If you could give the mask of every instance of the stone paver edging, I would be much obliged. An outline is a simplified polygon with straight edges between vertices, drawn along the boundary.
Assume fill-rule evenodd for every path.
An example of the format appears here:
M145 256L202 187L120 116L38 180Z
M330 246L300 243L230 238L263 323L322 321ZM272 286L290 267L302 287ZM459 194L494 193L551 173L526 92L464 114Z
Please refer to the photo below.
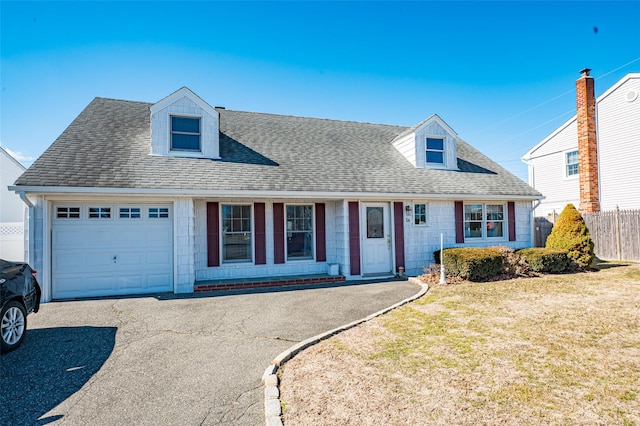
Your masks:
M292 346L278 355L266 369L262 377L262 381L264 386L264 405L266 426L282 426L280 393L278 379L276 373L279 368L286 362L303 350L319 342L370 320L417 299L423 296L429 289L428 285L415 278L409 278L409 281L420 287L420 291L413 296L403 300L389 307L372 314L366 317L302 341Z

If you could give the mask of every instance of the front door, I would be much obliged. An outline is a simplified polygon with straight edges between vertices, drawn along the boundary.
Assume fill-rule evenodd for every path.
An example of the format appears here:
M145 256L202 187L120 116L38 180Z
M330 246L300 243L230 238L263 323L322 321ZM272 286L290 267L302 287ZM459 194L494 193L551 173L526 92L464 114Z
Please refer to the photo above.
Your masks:
M363 274L390 274L392 271L390 209L388 203L367 203L363 205L361 225L362 223L362 240Z

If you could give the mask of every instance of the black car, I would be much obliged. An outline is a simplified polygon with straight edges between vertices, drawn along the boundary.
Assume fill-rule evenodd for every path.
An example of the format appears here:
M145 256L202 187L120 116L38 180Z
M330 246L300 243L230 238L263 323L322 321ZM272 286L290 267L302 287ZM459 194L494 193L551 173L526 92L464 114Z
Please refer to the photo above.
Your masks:
M40 304L41 290L36 278L36 272L27 263L6 261L1 259L0 260L0 353L4 354L18 347L23 342L27 326L27 315L32 312L38 312Z

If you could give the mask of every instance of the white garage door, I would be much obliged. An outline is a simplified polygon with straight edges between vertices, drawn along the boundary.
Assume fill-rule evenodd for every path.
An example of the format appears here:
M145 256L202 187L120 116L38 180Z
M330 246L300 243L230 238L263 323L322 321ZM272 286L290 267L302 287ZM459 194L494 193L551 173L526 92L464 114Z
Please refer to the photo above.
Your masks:
M173 291L173 265L172 214L170 205L145 205L139 204L115 205L93 204L56 204L53 211L52 240L52 296L56 299L98 296L135 294Z

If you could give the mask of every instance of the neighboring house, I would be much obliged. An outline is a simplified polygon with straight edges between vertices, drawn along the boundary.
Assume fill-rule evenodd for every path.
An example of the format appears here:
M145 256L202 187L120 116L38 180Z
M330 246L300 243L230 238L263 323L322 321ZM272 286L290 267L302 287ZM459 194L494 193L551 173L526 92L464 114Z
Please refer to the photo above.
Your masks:
M25 256L24 237L25 204L16 193L8 189L22 173L26 170L24 166L8 152L0 146L0 258L5 260L24 261Z
M212 107L188 89L184 87L155 104L96 98L16 183L12 190L26 195L34 225L29 258L39 272L44 300L63 298L171 291L182 294L202 290L204 285L222 285L220 280L242 278L260 282L262 277L290 277L316 275L320 281L330 273L347 280L394 276L402 266L410 276L420 274L433 260L433 251L439 249L442 232L446 247L505 245L516 248L532 246L532 203L542 195L460 139L442 119L434 115L412 128L397 126L235 111Z
M546 196L534 213L539 217L551 218L562 211L566 204L573 203L583 212L614 210L617 205L621 209L640 209L640 151L638 147L640 143L640 73L629 73L595 100L594 82L587 68L576 82L577 114L526 153L521 159L529 165L529 184Z

